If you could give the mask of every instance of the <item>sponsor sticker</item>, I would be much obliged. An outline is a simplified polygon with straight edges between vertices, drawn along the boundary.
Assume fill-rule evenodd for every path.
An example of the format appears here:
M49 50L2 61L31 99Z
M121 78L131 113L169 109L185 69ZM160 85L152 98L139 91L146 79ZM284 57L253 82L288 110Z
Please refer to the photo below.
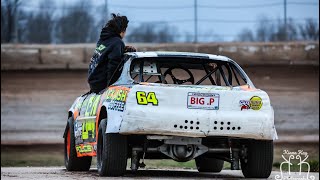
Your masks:
M239 103L241 110L241 111L244 110L252 109L255 110L260 110L262 106L262 101L261 97L257 96L254 96L249 99L251 100L240 100Z
M219 108L219 101L220 95L216 93L204 93L190 92L188 93L187 108L192 109L201 109L214 110L218 110Z
M250 105L251 109L256 110L260 110L262 106L262 99L258 96L253 96L250 100Z
M76 148L77 152L82 153L86 153L94 151L93 150L93 149L92 145L88 144L89 145L82 145L76 146Z
M123 112L125 108L126 101L127 95L129 91L130 90L128 90L124 88L119 88L113 87L115 88L109 88L105 93L105 97L104 101L109 102L108 106L108 110L118 111Z
M241 107L241 111L245 109L250 109L250 101L246 100L240 100L240 102L239 102Z

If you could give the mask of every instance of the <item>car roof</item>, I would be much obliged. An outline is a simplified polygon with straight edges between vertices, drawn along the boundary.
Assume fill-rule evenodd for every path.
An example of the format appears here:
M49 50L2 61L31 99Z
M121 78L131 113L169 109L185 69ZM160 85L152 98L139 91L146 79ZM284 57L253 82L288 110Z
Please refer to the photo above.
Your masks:
M183 57L196 58L200 58L216 60L223 61L231 61L231 59L225 56L202 53L186 52L164 51L147 51L145 52L136 52L126 53L126 54L135 56L139 58L148 57Z

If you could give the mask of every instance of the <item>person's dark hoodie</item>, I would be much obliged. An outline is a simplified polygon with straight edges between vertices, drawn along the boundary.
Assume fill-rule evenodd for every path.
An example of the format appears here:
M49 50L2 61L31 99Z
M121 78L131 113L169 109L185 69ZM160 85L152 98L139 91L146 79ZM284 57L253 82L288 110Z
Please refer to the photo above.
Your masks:
M106 27L104 27L101 32L100 37L93 55L89 66L88 79L88 83L90 84L90 88L96 93L107 87L111 77L118 66L124 53L125 45L122 40L120 35L112 31Z

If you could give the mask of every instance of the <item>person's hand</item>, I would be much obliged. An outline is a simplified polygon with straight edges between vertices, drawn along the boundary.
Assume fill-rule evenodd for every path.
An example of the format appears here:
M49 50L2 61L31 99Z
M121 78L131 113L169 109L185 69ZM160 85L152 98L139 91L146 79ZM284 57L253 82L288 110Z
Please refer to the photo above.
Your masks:
M135 48L132 46L125 46L125 52L136 52L137 51L136 48Z

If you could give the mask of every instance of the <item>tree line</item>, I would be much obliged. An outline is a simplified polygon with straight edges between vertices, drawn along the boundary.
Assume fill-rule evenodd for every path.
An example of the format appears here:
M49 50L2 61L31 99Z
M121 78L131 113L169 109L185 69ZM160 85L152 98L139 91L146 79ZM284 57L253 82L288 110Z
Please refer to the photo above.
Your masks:
M277 20L276 22L272 21L266 17L261 17L256 21L258 22L254 30L251 30L247 28L244 29L238 34L237 39L238 41L259 42L263 42L286 41L297 41L301 40L314 41L319 40L319 25L317 21L313 19L306 19L305 22L297 23L291 18L287 19L286 27L282 20Z
M92 10L91 1L80 0L75 3L68 6L63 6L63 12L56 16L54 7L56 6L55 1L51 0L42 1L35 7L33 7L33 11L28 11L23 8L27 1L17 0L1 0L1 43L10 43L14 42L25 43L41 43L45 44L50 43L93 43L97 41L102 26L107 22L107 16L104 7ZM246 28L240 31L234 41L243 41L260 42L309 40L319 40L319 26L318 22L312 19L307 19L305 22L297 23L292 19L288 19L286 27L282 20L272 21L266 17L262 17L257 20L257 24L254 30ZM181 41L186 42L193 42L193 36L190 32L182 33L174 26L164 23L154 23L141 23L135 26L131 24L126 40L130 42L141 42L164 43ZM213 34L206 32L206 39L224 39L220 37L212 38Z

